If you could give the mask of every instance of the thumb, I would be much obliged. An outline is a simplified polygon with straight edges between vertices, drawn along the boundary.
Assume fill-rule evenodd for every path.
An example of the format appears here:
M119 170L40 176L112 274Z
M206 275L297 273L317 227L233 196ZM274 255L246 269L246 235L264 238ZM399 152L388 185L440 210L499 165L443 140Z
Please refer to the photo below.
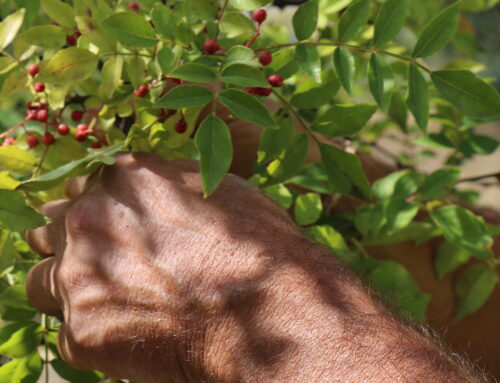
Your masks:
M55 283L55 277L56 265L54 256L40 262L32 268L28 274L26 282L27 295L30 302L38 311L51 315L62 316L62 306L58 298L57 287Z

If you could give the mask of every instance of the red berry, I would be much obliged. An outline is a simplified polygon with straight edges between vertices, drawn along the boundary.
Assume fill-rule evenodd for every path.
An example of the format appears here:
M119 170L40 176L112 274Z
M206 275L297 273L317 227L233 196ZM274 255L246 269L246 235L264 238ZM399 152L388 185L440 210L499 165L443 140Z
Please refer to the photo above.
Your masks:
M41 103L38 107L38 109L44 109L48 110L48 104L46 103Z
M217 42L217 41L209 39L210 40L206 40L203 44L203 49L206 53L210 55L215 54L219 49L220 51L220 46Z
M260 10L257 10L253 13L253 17L254 21L260 24L265 21L267 17L267 13L266 10L262 9L258 9Z
M255 93L256 95L265 97L269 96L272 92L272 88L267 88L257 87L253 89L255 89Z
M259 55L259 61L263 66L267 66L268 65L272 62L273 58L271 53L267 51L263 52Z
M37 110L35 109L33 109L28 111L27 120L32 121L36 121L37 119Z
M79 31L76 31L74 34L74 35L77 39L83 34Z
M45 84L41 83L38 83L34 85L34 88L36 92L41 93L39 92L44 92L45 88Z
M179 119L181 120L177 120L175 124L175 131L180 134L185 133L187 130L188 126L185 120L183 119Z
M140 8L139 4L137 2L133 2L128 5L128 9L136 12L139 12Z
M77 110L72 112L71 117L73 121L78 122L82 120L84 113L84 111L81 111Z
M37 75L39 73L40 69L38 65L37 64L33 64L29 66L27 70L28 74L32 76L33 77Z
M138 89L134 91L134 93L137 97L142 98L148 95L149 91L149 87L147 85L143 84L138 88Z
M36 120L40 122L45 122L48 120L49 114L47 110L45 109L40 109L42 110L38 110L36 116Z
M245 92L252 95L257 95L257 92L255 87L247 87L249 88L245 88Z
M2 146L9 146L13 144L14 144L15 140L14 138L9 137L7 138L6 138L2 144Z
M75 135L75 139L80 142L84 142L87 138L87 132L85 131L78 131Z
M84 124L78 124L76 128L78 132L87 132L88 130L88 125Z
M92 148L94 149L98 149L102 147L101 143L98 141L94 142L91 145Z
M27 141L28 145L32 148L37 146L39 143L39 141L37 137L33 135L29 134L27 137Z
M66 37L66 41L69 46L75 46L77 43L77 37L74 33L73 35L69 35Z
M42 137L42 142L47 146L49 146L55 143L55 139L52 133L46 132Z
M272 74L274 75L270 75L267 79L271 86L274 87L281 87L283 84L283 79L280 75L276 74Z
M69 126L65 124L59 124L57 128L58 133L62 135L66 135L69 134L70 130Z

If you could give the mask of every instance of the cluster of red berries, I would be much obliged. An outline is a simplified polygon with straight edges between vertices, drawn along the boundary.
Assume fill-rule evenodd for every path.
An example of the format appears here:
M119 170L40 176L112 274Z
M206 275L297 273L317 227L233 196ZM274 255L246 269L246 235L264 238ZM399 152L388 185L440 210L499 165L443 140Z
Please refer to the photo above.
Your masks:
M143 84L137 89L133 91L136 97L142 98L148 95L150 90L150 89L147 85Z
M135 12L140 12L140 7L138 3L136 2L132 2L128 4L128 9Z
M50 126L54 126L57 133L62 136L70 134L70 127L66 124L57 122L60 118L60 114L56 116L49 123L49 104L42 102L37 96L36 100L28 102L27 107L27 115L23 121L16 127L25 127L26 121L36 121L45 124L45 131L41 138L41 142L47 146L53 145L56 141L54 134L49 131ZM80 123L76 128L77 131L74 137L77 141L82 142L86 141L89 135L94 134L93 130L89 128L86 124ZM39 145L40 141L38 136L30 132L26 131L27 136L26 141L29 147L33 148ZM80 122L87 111L81 110L76 110L71 113L71 119L75 122ZM27 73L34 78L40 71L38 64L32 64L27 69ZM43 92L46 86L42 83L37 83L33 86L37 93ZM3 141L2 146L8 146L15 143L15 138L8 137ZM102 147L101 141L96 141L91 144L91 148L98 148Z

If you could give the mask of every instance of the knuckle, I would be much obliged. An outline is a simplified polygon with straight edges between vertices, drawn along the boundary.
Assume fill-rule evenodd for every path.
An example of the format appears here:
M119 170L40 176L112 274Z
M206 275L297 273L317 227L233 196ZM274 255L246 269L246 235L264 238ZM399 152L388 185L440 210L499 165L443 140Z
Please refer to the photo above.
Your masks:
M98 233L102 228L102 215L103 209L102 199L97 196L88 195L82 198L81 198L74 203L68 211L66 217L66 228L68 235L73 236L85 235L91 233Z

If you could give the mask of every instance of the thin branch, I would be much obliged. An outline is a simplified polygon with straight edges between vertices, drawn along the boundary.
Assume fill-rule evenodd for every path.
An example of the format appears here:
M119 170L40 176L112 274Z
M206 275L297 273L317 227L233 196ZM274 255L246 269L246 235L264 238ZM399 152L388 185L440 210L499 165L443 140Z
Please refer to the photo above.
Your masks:
M470 182L481 181L481 180L489 178L496 178L498 182L499 180L500 182L500 172L495 172L497 173L494 173L478 176L466 178L460 180L455 183L459 184L457 183Z

